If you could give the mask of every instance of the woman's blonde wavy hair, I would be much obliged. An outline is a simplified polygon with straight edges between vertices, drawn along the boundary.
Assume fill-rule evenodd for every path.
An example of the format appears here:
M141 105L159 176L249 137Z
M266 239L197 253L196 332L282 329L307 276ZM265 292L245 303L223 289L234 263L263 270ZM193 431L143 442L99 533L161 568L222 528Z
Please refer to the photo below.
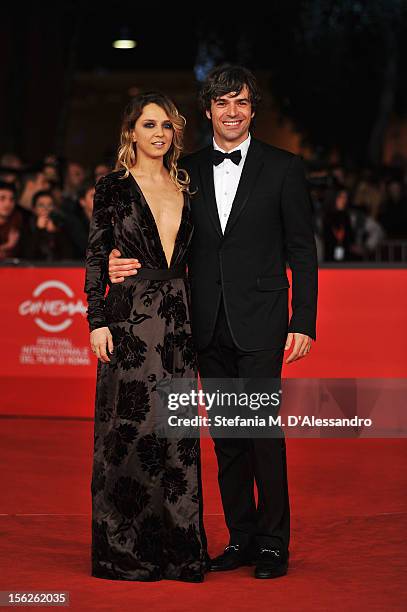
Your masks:
M136 162L136 146L133 140L133 131L136 122L141 115L145 106L151 103L157 104L166 112L173 127L173 140L170 148L164 157L164 165L168 170L172 181L180 191L189 191L190 177L186 171L177 167L177 163L183 149L183 138L186 120L178 111L174 103L165 95L159 92L152 91L139 94L133 98L126 108L124 114L121 127L120 141L119 145L115 170L120 170L124 168L126 171L122 178L127 178L130 172L130 168L134 166Z

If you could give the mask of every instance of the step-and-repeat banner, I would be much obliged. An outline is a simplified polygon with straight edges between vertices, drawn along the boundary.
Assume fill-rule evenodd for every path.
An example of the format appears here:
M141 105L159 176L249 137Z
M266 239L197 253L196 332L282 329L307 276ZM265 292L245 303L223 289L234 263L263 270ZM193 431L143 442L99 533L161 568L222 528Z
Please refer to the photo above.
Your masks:
M0 272L1 299L0 306L1 343L2 354L0 380L0 413L27 415L93 416L96 364L96 359L90 350L88 328L86 318L86 297L83 291L84 268L11 268L1 267ZM407 339L407 269L320 269L319 274L319 306L317 339L309 356L283 368L283 377L331 377L397 378L407 377L407 360L405 354Z

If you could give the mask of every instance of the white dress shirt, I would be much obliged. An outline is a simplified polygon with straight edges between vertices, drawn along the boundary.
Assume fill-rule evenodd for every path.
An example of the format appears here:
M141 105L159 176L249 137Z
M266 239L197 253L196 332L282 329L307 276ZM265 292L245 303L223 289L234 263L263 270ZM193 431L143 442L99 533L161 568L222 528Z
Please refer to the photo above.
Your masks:
M213 165L213 171L215 191L218 211L222 232L224 233L225 229L231 210L238 186L250 143L251 137L250 132L248 138L235 148L228 152L228 153L240 149L242 157L238 166L228 158L218 165ZM217 145L214 138L213 145L214 149L227 153L226 152Z

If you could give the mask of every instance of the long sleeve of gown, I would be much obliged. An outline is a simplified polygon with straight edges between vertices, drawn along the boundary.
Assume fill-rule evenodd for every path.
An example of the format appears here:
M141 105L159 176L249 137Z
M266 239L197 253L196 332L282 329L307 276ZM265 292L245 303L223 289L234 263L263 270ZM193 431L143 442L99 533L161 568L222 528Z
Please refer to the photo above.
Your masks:
M87 295L88 304L87 317L90 331L107 325L105 318L104 298L108 281L108 257L113 245L112 205L111 201L108 177L102 177L97 183L95 191L93 211L90 225L86 257L86 274L84 291Z

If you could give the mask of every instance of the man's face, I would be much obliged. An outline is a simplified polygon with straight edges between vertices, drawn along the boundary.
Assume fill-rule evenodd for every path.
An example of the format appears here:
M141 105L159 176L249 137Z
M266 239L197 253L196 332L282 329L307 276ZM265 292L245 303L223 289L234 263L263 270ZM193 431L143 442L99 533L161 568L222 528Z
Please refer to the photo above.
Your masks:
M96 182L102 177L109 173L109 171L110 171L108 166L104 164L98 164L95 169L94 172L95 178L95 182Z
M235 92L231 92L211 101L211 109L206 111L207 116L212 122L215 139L232 143L235 141L243 141L248 134L251 120L254 116L249 96L248 87L245 85L237 96Z
M93 206L94 196L95 192L95 188L93 187L89 189L88 189L84 197L80 199L80 203L83 208L88 216L92 216Z
M77 188L81 186L85 178L85 172L83 168L78 164L73 162L69 164L68 169L67 181L72 187Z
M15 203L15 199L14 194L11 190L7 189L0 189L0 221L6 221L12 213L14 209Z

